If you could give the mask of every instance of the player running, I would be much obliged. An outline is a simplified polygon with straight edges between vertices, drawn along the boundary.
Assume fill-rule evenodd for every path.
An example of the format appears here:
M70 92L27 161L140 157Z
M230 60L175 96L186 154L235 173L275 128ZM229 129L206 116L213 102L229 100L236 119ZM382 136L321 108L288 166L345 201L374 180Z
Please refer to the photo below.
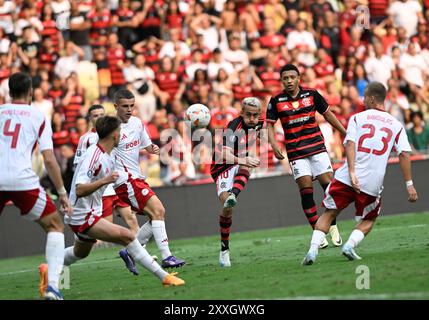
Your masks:
M185 261L177 258L171 254L165 224L165 210L163 204L145 181L143 176L140 171L140 153L141 149L145 149L148 153L160 155L160 151L159 147L153 144L141 120L131 115L135 106L135 98L132 92L128 90L118 90L114 96L114 104L117 111L117 116L121 122L121 136L119 144L115 150L116 161L115 162L115 170L120 173L120 177L115 185L115 191L120 200L130 205L132 209L139 214L147 214L150 220L143 225L139 230L137 234L137 238L144 247L153 235L157 246L162 254L162 268L179 267L184 265ZM135 265L125 248L118 253L124 261L128 270L134 274L138 274Z
M412 181L411 166L409 155L411 151L406 132L401 123L385 111L384 104L386 93L384 85L378 82L373 82L365 89L364 104L368 110L356 114L350 118L345 141L347 160L335 173L335 177L329 185L325 193L323 204L326 210L316 223L311 242L311 247L303 261L303 265L310 265L315 262L319 246L323 241L331 223L343 209L353 202L355 203L356 217L360 221L342 248L342 253L350 260L360 260L354 249L371 230L380 212L381 206L381 193L383 189L383 182L389 155L393 148L397 151L408 194L408 201L415 202L418 197Z
M219 221L221 238L221 249L219 257L220 266L225 267L231 267L229 245L230 230L232 223L232 209L237 203L237 197L244 188L247 183L250 176L250 169L259 166L261 160L249 155L249 150L256 145L256 141L259 131L262 127L264 122L261 118L262 108L261 102L256 97L247 97L242 102L242 111L238 117L229 122L223 133L222 144L214 153L211 168L211 175L216 184L217 193L222 205L222 210L219 217Z
M109 185L106 189L102 199L103 203L103 218L107 219L108 221L113 222L113 212L116 208L117 213L122 217L132 232L136 234L139 229L138 221L130 206L122 201L117 197L112 185ZM92 127L90 131L80 137L74 160L73 164L76 167L79 161L82 157L89 146L90 146L98 142L98 136L95 129L95 124L97 119L105 115L105 111L103 105L95 104L90 107L88 111L88 117Z
M142 246L131 231L102 218L102 195L108 185L116 182L121 173L114 171L115 161L111 155L113 148L118 146L121 134L120 121L117 117L105 116L96 121L96 129L99 139L98 143L91 145L84 154L76 169L73 179L70 197L73 204L73 215L66 217L65 221L77 236L74 245L65 249L64 265L68 266L88 256L97 239L118 244L125 246L130 255L136 261L159 278L164 286L178 286L186 284L183 280L164 271Z
M8 82L12 103L0 106L0 169L1 173L0 186L0 215L7 202L11 202L21 210L21 215L25 218L36 222L47 232L46 252L46 259L49 269L42 285L44 298L51 300L62 300L63 298L58 288L60 275L62 271L64 258L64 236L63 231L64 227L56 208L51 199L40 185L39 178L32 169L32 153L37 143L42 154L47 172L58 193L62 211L69 215L72 210L62 179L60 169L53 152L52 132L50 123L41 112L30 106L32 99L32 81L29 75L20 72L11 75Z
M302 208L309 223L313 229L318 219L317 210L313 195L313 179L317 179L325 191L333 176L333 171L329 156L326 150L322 133L315 119L315 112L322 114L326 121L342 134L346 135L346 130L330 110L327 102L316 90L299 86L300 76L298 68L292 64L287 64L281 68L280 73L284 91L271 98L267 111L267 117L268 137L276 158L282 161L284 157L275 139L274 123L280 118L284 132L288 159L291 165L294 178L299 188ZM343 243L336 224L335 218L329 231L332 242L335 246L339 246ZM320 248L326 248L328 244L325 238Z

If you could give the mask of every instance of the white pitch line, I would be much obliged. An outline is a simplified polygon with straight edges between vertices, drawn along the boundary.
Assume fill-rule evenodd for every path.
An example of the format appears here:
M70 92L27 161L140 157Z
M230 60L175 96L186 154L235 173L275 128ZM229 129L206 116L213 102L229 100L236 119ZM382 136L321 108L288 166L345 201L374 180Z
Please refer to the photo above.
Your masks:
M88 265L106 263L106 262L121 261L117 258L113 259L110 259L100 260L88 262L82 262L74 264L73 267L83 266ZM8 272L4 273L0 273L0 277L2 276L6 276L24 273L35 272L37 272L37 267L33 269L32 269Z
M429 292L400 292L398 293L383 293L375 294L367 293L357 294L335 295L331 296L327 295L317 296L302 296L290 297L276 298L273 300L345 300L368 299L407 299L405 298L414 299L423 298L429 296Z

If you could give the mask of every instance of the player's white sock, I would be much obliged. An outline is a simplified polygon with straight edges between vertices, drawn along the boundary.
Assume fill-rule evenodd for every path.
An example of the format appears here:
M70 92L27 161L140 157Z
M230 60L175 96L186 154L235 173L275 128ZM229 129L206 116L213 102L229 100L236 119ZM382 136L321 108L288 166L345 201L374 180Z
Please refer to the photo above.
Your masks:
M58 286L61 272L62 272L64 260L64 248L65 244L64 238L64 234L60 232L47 232L46 252L46 259L48 266L48 284L58 291Z
M165 226L165 221L161 220L152 220L152 229L156 244L160 251L161 251L162 259L166 259L167 257L171 256L171 252L170 252L168 239Z
M81 260L82 259L76 256L75 257L74 250L74 246L70 246L72 247L69 247L64 250L65 254L64 259L64 266L69 266L79 260Z
M167 272L163 270L159 264L151 257L145 248L143 248L137 239L135 239L126 246L127 252L131 255L133 259L144 267L148 270L156 275L159 279L163 280L168 274Z
M139 230L136 237L141 244L142 246L146 245L153 234L152 226L150 222L151 221L147 221Z
M363 232L357 229L353 230L348 240L345 245L345 246L349 246L353 248L357 246L364 238L365 236Z
M327 235L323 232L319 230L314 230L313 233L311 241L310 249L309 251L317 254L319 246L322 244L326 236Z

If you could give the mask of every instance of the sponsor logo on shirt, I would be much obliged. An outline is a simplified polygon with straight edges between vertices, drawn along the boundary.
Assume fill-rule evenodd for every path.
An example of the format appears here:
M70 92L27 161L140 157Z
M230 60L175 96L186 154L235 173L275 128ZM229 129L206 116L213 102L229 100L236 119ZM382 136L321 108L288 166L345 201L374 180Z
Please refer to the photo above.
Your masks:
M125 148L125 149L129 149L134 147L140 145L140 139L136 139L138 140L135 140L129 143L126 143Z
M306 117L302 117L294 119L289 121L288 124L294 124L296 123L308 121L311 118L308 116L304 116Z

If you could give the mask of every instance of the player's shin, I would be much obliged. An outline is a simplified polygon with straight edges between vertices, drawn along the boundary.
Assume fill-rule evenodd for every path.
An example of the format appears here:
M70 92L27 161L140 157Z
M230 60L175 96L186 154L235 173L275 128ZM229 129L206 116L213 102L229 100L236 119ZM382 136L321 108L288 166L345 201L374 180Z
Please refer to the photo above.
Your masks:
M221 238L221 251L229 250L229 245L230 231L232 223L232 216L225 216L221 214L219 217L219 222Z
M159 264L152 258L145 248L143 248L138 240L134 239L133 241L126 246L127 251L132 257L135 261L157 276L159 279L163 280L169 274L163 270Z
M47 234L46 253L46 258L48 266L48 284L57 290L61 273L63 268L64 258L64 234L61 232L50 232Z
M237 173L234 178L233 189L232 187L231 191L237 198L246 185L249 179L250 175L249 171L246 169L239 169Z
M154 238L158 248L161 252L162 258L163 260L171 256L171 252L169 248L169 243L166 231L165 222L166 221L160 220L152 220L152 229Z
M317 255L319 247L323 242L327 234L322 231L318 230L314 230L313 233L310 246L309 252Z
M313 194L313 188L311 187L306 187L308 188L304 188L300 189L301 203L306 217L309 223L314 230L314 228L316 223L319 217L318 218L317 211L317 207L314 201Z
M147 221L139 230L136 236L138 240L141 244L143 246L145 246L148 242L152 236L153 234L152 226L150 221Z
M74 253L74 246L73 246L66 248L64 251L64 266L69 266L77 261L83 259L79 257L77 257Z
M352 231L348 240L345 244L344 246L353 248L357 246L364 238L365 237L364 233L360 230L358 229L356 229Z

